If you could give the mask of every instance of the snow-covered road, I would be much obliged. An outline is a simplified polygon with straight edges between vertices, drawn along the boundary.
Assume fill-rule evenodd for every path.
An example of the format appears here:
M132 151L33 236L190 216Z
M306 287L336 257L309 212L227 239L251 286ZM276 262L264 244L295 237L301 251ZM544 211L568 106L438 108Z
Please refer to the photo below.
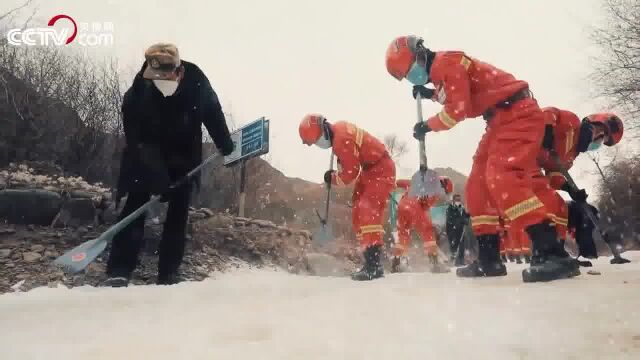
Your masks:
M348 279L296 276L268 270L244 270L219 275L207 281L196 283L183 283L172 287L138 286L122 289L77 288L72 290L41 288L29 292L0 296L0 358L4 360L52 359L173 359L293 359L300 360L323 359L447 359L640 359L640 253L626 252L625 256L634 259L634 264L609 266L608 259L599 259L593 269L601 271L601 276L584 274L574 279L542 284L522 284L519 271L524 265L510 265L507 278L458 280L453 273L442 275L416 273L388 275L380 281L356 283Z

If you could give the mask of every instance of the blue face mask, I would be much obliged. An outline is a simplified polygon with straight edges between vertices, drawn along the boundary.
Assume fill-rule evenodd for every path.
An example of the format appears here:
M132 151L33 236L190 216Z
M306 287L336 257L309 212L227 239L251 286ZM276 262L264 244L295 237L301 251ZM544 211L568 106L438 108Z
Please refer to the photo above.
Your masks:
M587 149L587 151L594 151L600 148L602 144L602 141L597 141L599 142L594 142L590 143Z
M415 85L425 85L429 80L429 76L425 68L416 62L414 62L410 69L405 77L408 81Z

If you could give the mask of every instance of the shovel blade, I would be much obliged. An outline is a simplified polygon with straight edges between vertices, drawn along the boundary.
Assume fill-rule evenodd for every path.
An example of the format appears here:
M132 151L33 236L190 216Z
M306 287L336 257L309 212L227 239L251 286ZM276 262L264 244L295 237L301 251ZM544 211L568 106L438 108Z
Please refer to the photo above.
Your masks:
M56 259L54 263L62 267L65 272L73 274L81 271L87 267L92 262L103 252L107 245L107 241L101 237L90 240L79 245Z
M333 240L333 236L332 231L329 225L321 225L320 227L315 230L312 234L312 242L317 245L323 245Z
M441 197L445 196L445 193L440 182L438 174L434 170L426 169L427 170L417 172L412 176L409 192L409 196L414 197Z

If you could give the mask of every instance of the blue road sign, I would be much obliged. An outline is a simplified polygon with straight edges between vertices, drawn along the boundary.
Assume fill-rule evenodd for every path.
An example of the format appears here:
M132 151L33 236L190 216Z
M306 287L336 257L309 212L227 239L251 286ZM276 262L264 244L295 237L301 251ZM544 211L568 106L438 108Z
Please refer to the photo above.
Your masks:
M269 153L269 121L263 117L245 126L231 134L232 139L235 145L235 149L232 153L225 157L225 165L230 165L240 160Z

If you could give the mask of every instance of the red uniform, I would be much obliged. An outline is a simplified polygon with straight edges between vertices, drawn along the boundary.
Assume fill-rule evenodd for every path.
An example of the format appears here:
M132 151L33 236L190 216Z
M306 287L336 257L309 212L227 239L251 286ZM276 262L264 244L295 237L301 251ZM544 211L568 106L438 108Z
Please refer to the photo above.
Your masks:
M410 240L410 234L412 227L422 240L424 245L424 250L426 255L437 255L437 246L434 235L432 222L428 213L430 208L436 203L438 199L434 197L428 197L424 199L418 199L414 197L410 197L406 191L398 203L397 218L397 226L398 238L393 250L394 256L402 256L406 254ZM410 186L410 180L397 180L397 187L408 190Z
M395 182L395 165L389 156L383 143L365 131L347 122L338 122L330 126L333 134L332 145L333 150L338 160L338 171L333 173L331 181L336 185L346 185L356 181L352 198L352 226L362 248L377 245L382 245L383 225L383 215L386 207L389 192L393 189Z
M566 182L565 178L559 170L558 166L551 157L549 151L543 148L539 153L538 160L540 166L544 171L544 179L540 170L534 179L538 184L539 196L549 210L551 219L556 225L559 239L565 239L567 235L568 209L564 199L555 191L561 189ZM558 156L562 168L568 170L572 167L574 161L578 154L577 148L580 132L581 122L579 118L572 112L551 107L543 108L548 124L553 125L553 132L554 138L553 147Z
M430 69L430 78L437 89L433 99L444 104L444 109L427 120L428 127L434 131L447 130L463 120L483 115L487 121L487 129L474 156L474 162L465 190L466 205L471 217L473 230L476 235L498 234L499 230L499 216L507 219L514 231L541 222L548 216L542 202L532 190L530 173L537 168L536 158L544 132L544 115L528 91L528 84L493 66L467 56L462 52L437 52Z

